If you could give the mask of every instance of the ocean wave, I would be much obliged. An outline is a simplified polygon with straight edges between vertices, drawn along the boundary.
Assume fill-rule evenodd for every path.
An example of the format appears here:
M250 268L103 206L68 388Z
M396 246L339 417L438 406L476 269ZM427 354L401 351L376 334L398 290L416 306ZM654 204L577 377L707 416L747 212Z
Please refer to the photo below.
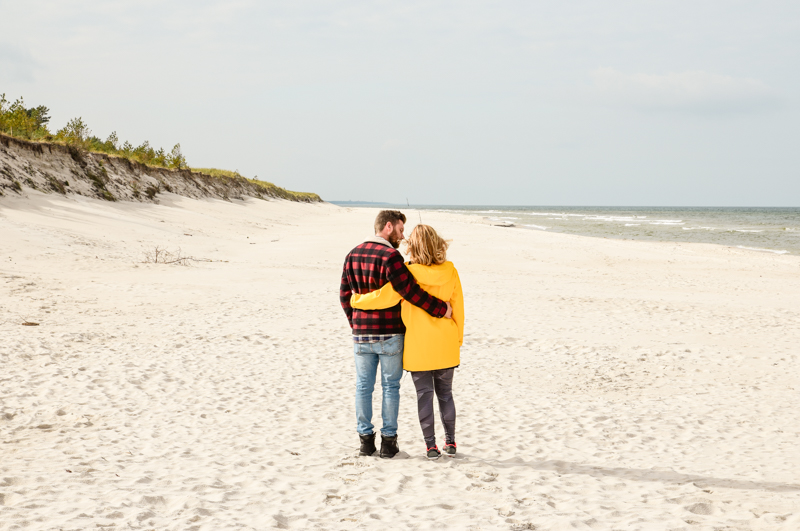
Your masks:
M508 208L491 205L479 205L468 207L437 205L434 210L474 216L492 225L507 226L514 224L520 229L583 235L588 236L645 240L676 241L722 245L730 249L740 246L749 250L779 254L800 255L800 208L790 209L773 212L769 209L749 211L745 210L708 208L680 209L659 209L588 208L584 210L568 207L512 207Z
M621 221L619 222L628 221L632 221L638 219L633 216L603 216L597 215L595 216L588 216L585 218L589 220L606 221Z
M585 218L588 215L584 214L558 213L559 212L538 212L518 211L513 212L516 214L528 216L556 216L556 219L563 219L569 217Z
M771 249L757 248L742 246L736 246L736 247L741 249L762 252L767 252L777 254L787 254L790 252L787 250L775 250Z

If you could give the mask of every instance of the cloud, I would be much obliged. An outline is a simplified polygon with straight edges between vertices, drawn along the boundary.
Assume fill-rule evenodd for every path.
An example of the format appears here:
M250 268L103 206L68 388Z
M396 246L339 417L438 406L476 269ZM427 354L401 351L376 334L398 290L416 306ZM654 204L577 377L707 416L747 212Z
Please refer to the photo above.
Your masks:
M706 114L723 114L757 112L774 110L782 106L782 100L776 92L759 80L748 78L740 78L701 71L690 71L660 75L638 73L628 74L609 68L599 68L592 72L593 88L604 102L617 106L624 106L646 111L676 111Z
M14 46L9 44L0 42L0 79L6 83L23 82L31 82L34 78L33 73L38 64L29 53Z

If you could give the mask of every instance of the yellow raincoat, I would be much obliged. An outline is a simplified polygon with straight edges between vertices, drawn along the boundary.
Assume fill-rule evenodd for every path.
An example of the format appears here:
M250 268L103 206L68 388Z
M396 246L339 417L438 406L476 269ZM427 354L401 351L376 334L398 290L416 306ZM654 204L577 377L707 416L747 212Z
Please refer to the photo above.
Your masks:
M439 265L426 266L417 264L409 264L408 268L422 288L430 294L444 301L449 301L453 307L452 319L431 317L427 312L403 299L393 288L390 282L378 290L362 295L354 293L351 297L351 306L363 310L373 310L389 308L402 301L401 312L402 319L407 329L404 342L403 368L408 371L427 371L454 367L460 364L460 347L463 343L464 309L462 289L458 273L453 264L449 261Z

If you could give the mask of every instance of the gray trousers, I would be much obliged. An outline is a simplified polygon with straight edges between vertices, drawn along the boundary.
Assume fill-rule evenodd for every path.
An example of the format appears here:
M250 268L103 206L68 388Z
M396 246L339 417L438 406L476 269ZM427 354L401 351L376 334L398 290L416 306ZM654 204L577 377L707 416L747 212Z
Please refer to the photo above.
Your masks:
M421 427L427 448L435 446L434 411L433 397L435 393L438 400L441 419L445 430L446 444L455 442L456 409L452 395L452 384L455 368L430 371L415 371L410 373L416 389L418 404L418 413Z

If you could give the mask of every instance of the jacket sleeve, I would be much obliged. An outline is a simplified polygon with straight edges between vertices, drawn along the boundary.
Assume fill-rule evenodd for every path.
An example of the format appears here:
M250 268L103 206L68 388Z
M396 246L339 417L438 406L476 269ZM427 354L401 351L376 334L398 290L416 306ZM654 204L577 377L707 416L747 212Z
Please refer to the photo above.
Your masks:
M350 300L350 305L354 308L362 310L378 310L390 308L398 304L402 299L401 295L397 293L391 283L388 283L381 288L365 294L352 293Z
M459 334L459 346L463 345L464 329L464 303L461 282L456 270L455 277L455 286L453 296L450 301L453 310L452 317L458 328Z
M350 304L350 299L352 291L347 275L347 263L345 263L342 274L340 285L340 293L339 295L340 303L345 313L351 328L353 327L353 309Z
M447 312L447 306L445 302L429 294L421 288L403 261L399 253L395 253L387 265L389 269L388 274L389 280L396 292L400 294L403 299L425 311L432 316L439 318L444 317Z

